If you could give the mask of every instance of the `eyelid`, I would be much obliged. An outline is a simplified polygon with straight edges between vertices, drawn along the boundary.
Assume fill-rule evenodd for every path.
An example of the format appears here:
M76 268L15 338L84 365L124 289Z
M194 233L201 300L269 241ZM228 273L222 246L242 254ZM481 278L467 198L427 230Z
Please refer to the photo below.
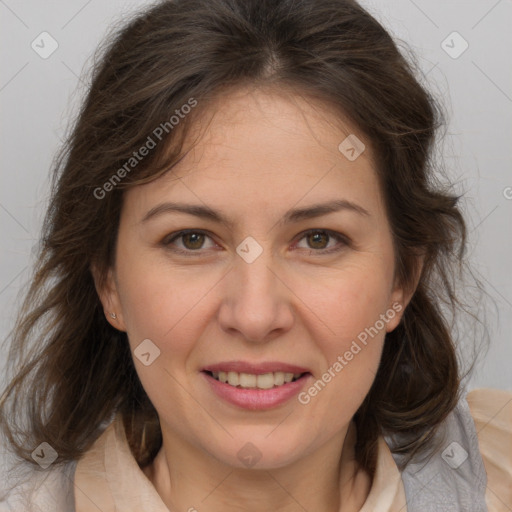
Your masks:
M303 231L295 237L295 245L308 235L308 234L318 232L325 233L331 238L335 239L344 246L351 246L351 241L349 237L339 232L322 228L310 228ZM166 236L161 243L164 247L169 248L173 242L186 234L195 233L204 235L215 243L212 234L207 230L190 228L174 232ZM176 253L197 256L201 255L203 251L203 248L195 250L189 249L172 248L171 250ZM319 255L326 254L339 251L343 248L335 247L325 249L303 249L309 251L309 253L315 253Z
M194 229L190 228L174 232L164 237L161 243L166 247L170 246L172 242L186 235L191 233L195 233L204 235L209 238L215 243L212 235L209 231L201 229ZM190 250L175 248L171 250L181 253L191 254L198 253L203 249Z
M335 239L344 246L351 246L352 243L349 237L348 237L342 233L332 230L321 228L310 228L298 234L296 238L298 244L307 234L318 232L327 234L331 238ZM335 252L338 252L343 249L337 246L336 246L326 249L319 249L317 250L309 248L303 250L307 250L311 253L316 253L320 255L327 254Z

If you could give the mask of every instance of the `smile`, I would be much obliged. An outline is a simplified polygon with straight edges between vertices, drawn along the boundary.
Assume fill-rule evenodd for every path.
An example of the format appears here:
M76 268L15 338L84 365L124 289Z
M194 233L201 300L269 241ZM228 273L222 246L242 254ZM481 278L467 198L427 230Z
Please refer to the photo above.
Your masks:
M293 382L298 379L303 375L302 373L280 372L271 372L257 375L248 373L242 373L231 371L220 371L218 372L209 372L213 378L222 383L226 383L232 386L247 389L270 389L277 386L281 386L287 383Z
M294 398L304 387L309 380L313 378L312 374L305 368L280 362L276 362L256 364L239 361L232 361L211 365L202 369L201 373L206 381L208 391L224 402L244 409L255 410L262 410L271 409L285 404Z

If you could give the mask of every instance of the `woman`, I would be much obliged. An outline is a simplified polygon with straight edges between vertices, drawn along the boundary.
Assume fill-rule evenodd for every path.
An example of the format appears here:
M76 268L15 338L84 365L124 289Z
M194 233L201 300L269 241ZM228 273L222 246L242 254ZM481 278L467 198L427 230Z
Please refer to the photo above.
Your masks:
M35 472L20 464L9 474L16 489L5 495L4 510L149 511L286 511L505 510L512 502L512 460L505 450L511 443L512 392L485 390L465 394L448 315L459 304L454 285L464 259L465 225L454 194L435 185L431 153L441 113L432 97L424 90L384 29L354 1L180 0L160 3L140 14L113 39L95 68L91 88L58 165L39 264L13 339L12 355L23 363L2 397L2 425L9 448ZM37 330L33 353L24 351Z

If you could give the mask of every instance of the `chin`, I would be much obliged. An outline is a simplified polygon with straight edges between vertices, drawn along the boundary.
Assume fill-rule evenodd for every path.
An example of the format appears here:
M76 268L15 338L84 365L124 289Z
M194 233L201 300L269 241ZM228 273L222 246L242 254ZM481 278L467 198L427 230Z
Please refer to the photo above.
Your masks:
M264 433L247 432L245 435L239 435L226 446L222 452L212 453L212 455L226 465L240 469L269 470L282 468L294 463L306 456L306 452L305 447L307 447L306 436L294 439L287 435L276 435L272 439L272 428L266 428ZM211 443L209 447L211 451Z

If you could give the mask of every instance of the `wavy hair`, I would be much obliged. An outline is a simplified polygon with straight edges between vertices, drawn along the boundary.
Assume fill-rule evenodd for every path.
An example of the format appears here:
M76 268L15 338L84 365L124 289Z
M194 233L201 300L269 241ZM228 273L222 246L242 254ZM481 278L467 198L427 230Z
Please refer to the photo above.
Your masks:
M126 334L113 328L105 319L90 268L95 264L103 281L112 264L124 189L158 178L181 158L184 139L198 112L229 87L251 84L285 86L327 102L365 133L376 155L376 168L392 230L398 276L403 284L411 287L421 252L424 263L417 287L398 327L386 336L381 363L373 385L354 418L357 429L356 457L361 467L373 472L378 435L408 435L394 450L409 457L427 448L437 429L458 401L461 388L461 373L449 313L461 307L454 287L465 263L466 226L458 204L459 196L442 183L433 157L437 132L445 123L440 103L419 82L413 60L407 60L383 25L353 0L177 0L161 1L140 12L109 36L98 50L86 96L67 139L54 164L51 195L35 272L13 331L9 360L15 372L4 391L0 409L1 428L18 456L33 463L30 453L44 439L60 455L56 463L77 460L101 434L102 426L120 412L132 452L141 467L151 462L163 443L157 414L137 376ZM161 137L154 150L128 169L125 165L160 125ZM198 105L175 126L169 121L193 101Z

